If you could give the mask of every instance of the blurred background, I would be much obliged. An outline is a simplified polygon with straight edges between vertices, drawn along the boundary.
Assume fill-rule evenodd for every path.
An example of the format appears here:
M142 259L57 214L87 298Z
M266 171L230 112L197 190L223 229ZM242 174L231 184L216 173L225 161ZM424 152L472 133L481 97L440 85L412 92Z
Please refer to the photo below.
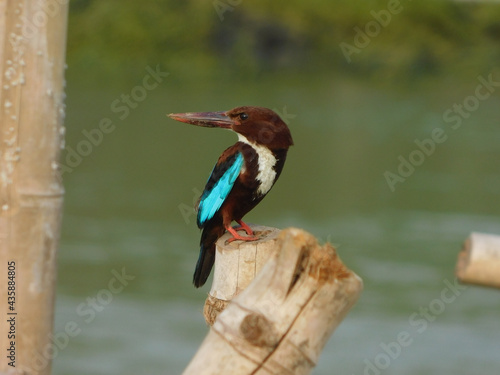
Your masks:
M68 39L66 147L62 155L63 175L66 191L56 307L54 366L55 375L106 374L180 374L208 332L201 313L210 282L198 291L191 285L200 235L192 208L221 152L237 140L233 133L181 124L166 117L171 112L227 110L240 105L266 106L277 111L290 126L295 142L280 180L266 199L246 217L248 222L283 228L293 225L311 232L321 241L335 244L343 261L363 278L366 290L328 343L313 374L497 374L500 365L498 312L500 308L499 292L477 287L457 288L453 270L461 245L471 231L500 234L500 66L500 4L492 2L426 1L327 1L145 0L71 0ZM412 342L398 351L394 343L404 331ZM63 340L65 327L73 321L77 334Z

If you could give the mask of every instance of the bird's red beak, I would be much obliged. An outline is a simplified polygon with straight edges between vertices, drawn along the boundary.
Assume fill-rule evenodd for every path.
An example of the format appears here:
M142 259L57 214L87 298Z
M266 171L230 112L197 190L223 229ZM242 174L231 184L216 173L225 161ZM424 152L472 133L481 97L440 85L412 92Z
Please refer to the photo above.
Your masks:
M225 112L200 112L196 113L185 113L169 114L168 117L178 121L195 125L206 127L217 127L221 128L230 129L234 122Z

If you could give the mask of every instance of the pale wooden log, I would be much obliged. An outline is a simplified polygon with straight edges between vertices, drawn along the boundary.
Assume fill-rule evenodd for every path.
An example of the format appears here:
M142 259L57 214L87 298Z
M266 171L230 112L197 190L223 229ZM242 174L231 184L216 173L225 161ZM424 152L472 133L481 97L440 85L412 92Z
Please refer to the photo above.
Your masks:
M214 268L214 274L212 286L204 306L204 313L205 319L208 325L213 325L218 314L226 307L228 303L250 284L261 269L276 249L277 238L280 230L276 228L252 225L251 227L256 236L260 238L258 241L246 242L237 241L230 243L225 242L233 236L228 232L219 239L216 245L216 258Z
M357 300L362 290L362 280L345 266L338 257L334 248L329 243L321 247L313 236L300 229L291 228L281 231L276 242L276 249L252 283L232 301L218 317L198 351L186 369L183 375L249 375L290 374L299 375L308 374L316 364L323 348L330 336Z
M473 232L465 241L461 252L459 253L456 268L456 275L459 280L464 283L476 284L486 286L500 288L500 236L496 235Z
M0 312L1 316L0 343L1 352L0 373L39 375L50 375L52 358L58 349L53 347L51 336L53 327L56 269L56 256L60 232L63 197L63 190L59 169L59 157L63 142L65 49L68 2L47 0L1 0L0 5L0 286ZM7 261L15 262L15 305L8 305L7 293L8 277ZM15 337L9 338L7 332L12 327L6 320L15 317ZM6 358L13 341L15 349L15 367L9 364L13 358Z

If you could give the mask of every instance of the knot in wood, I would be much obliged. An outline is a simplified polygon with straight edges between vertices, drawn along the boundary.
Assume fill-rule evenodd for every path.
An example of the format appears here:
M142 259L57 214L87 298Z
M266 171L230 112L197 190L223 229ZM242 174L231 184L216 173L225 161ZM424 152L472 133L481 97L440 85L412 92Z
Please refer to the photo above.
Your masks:
M274 347L278 344L279 338L275 331L271 322L262 315L257 313L251 313L244 318L240 326L240 330L244 338L251 344L258 347Z

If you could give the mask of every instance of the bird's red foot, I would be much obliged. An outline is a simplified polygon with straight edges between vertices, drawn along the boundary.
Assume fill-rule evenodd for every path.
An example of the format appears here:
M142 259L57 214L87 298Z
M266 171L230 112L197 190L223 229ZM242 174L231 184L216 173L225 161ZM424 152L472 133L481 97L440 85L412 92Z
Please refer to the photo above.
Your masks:
M245 223L241 220L237 220L237 222L239 225L239 226L232 228L235 229L236 231L240 230L244 230L249 236L254 236L254 233L252 229Z
M237 240L246 241L254 241L259 240L259 238L255 236L247 237L242 236L239 234L238 234L236 230L230 226L226 227L226 229L234 236L226 241L228 243L230 243Z

